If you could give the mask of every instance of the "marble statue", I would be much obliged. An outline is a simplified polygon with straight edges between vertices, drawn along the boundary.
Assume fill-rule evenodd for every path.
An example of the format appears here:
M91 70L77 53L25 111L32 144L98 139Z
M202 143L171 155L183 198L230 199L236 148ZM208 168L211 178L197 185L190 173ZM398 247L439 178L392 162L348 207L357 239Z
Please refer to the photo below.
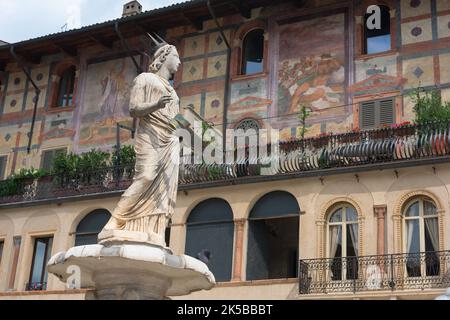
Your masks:
M70 288L87 288L94 289L86 295L86 299L99 300L162 300L175 296L184 296L196 291L209 290L215 286L215 278L204 262L185 255L174 255L165 243L165 232L168 222L174 211L177 191L180 153L180 142L174 131L180 127L184 127L179 114L179 98L168 81L180 66L179 56L175 47L168 44L156 35L151 39L158 44L148 73L141 74L134 80L130 100L130 112L133 117L140 118L135 142L136 158L135 175L133 183L123 195L113 213L112 217L98 237L99 244L74 247L65 252L59 252L50 259L47 265L49 272L57 277Z
M174 133L177 127L174 120L179 112L179 98L169 81L177 71L181 64L176 47L168 44L161 37L149 35L156 45L156 50L149 68L149 72L140 74L134 81L130 95L130 115L139 120L135 143L136 159L134 182L124 194L112 214L112 218L99 236L100 241L110 238L123 240L124 237L132 241L145 242L165 247L165 232L168 222L173 214L176 201L178 182L180 147L179 139Z

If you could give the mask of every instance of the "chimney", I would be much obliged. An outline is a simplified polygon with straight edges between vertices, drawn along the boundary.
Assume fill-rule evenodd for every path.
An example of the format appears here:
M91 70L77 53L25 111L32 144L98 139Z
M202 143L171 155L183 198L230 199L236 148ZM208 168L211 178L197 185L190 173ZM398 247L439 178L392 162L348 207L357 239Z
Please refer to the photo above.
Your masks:
M142 12L142 5L137 1L130 1L123 6L123 12L122 17L127 17L139 14Z

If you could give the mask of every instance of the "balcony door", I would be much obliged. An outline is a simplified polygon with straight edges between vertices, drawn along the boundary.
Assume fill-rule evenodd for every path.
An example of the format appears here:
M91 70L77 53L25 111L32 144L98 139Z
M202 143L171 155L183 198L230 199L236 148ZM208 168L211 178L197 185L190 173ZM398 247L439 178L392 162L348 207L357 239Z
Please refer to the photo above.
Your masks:
M439 230L439 219L437 209L435 205L429 198L421 197L413 200L405 207L404 218L404 232L407 257L406 266L407 277L436 276L440 274L439 249L440 247Z
M359 232L358 215L356 211L352 206L345 204L341 204L333 210L328 222L328 250L330 259L329 262L329 270L331 273L331 280L335 281L350 280L354 280L358 278L358 262L357 258L359 254Z

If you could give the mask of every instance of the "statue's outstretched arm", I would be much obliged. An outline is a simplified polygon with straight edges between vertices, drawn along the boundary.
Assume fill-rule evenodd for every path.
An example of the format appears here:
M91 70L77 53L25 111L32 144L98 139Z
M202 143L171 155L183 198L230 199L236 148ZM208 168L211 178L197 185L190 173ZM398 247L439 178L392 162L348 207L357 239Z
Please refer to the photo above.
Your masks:
M130 98L130 115L134 118L138 118L143 117L165 107L173 99L169 96L163 96L159 90L153 89L150 96L150 101L146 101L148 98L146 92L147 89L145 83L142 83L141 79L136 79L132 88Z

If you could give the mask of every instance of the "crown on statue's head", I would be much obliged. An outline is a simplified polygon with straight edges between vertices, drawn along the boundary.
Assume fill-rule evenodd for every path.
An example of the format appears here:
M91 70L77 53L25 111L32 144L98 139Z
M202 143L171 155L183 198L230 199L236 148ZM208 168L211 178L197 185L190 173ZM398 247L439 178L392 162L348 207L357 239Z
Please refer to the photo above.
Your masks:
M156 33L153 33L153 35L149 33L146 34L151 38L153 44L152 47L152 52L153 54L157 52L159 49L168 44L165 40Z

